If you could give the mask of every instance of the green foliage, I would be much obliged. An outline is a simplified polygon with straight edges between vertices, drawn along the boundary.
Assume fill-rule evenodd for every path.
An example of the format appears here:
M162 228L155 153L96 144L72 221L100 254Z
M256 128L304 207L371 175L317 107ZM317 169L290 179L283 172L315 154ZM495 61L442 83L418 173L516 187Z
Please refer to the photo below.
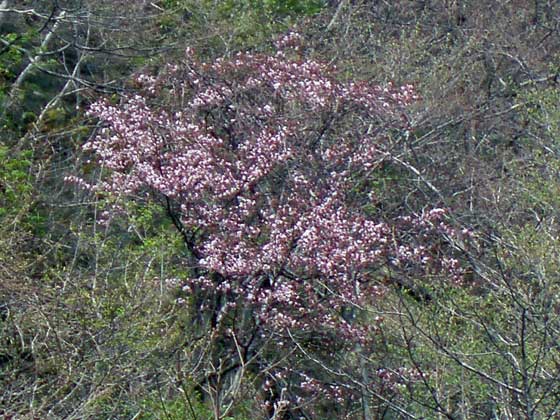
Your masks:
M33 189L31 182L32 181L30 172L32 155L30 151L15 153L7 146L0 144L0 217L14 217L25 207Z
M141 403L142 410L142 414L138 419L145 420L157 420L161 419L174 420L204 420L214 418L214 414L210 408L201 400L201 396L196 392L192 390L181 389L180 395L170 398L164 398L159 392L155 391L153 396L152 396ZM248 413L238 415L222 417L223 420L249 420L253 418ZM186 391L190 395L185 394Z
M268 43L274 35L291 28L299 19L315 15L326 7L326 2L319 0L246 0L241 1L229 0L217 2L210 0L170 0L163 3L168 12L161 17L160 24L163 31L176 35L177 31L185 31L189 33L205 33L204 37L200 43L195 39L191 39L189 44L205 55L214 56L232 52L243 49L259 48Z
M544 219L553 218L560 207L560 183L558 179L560 172L560 107L558 103L560 96L555 88L548 88L544 89L535 89L521 94L519 99L523 106L521 113L531 131L528 136L521 140L525 153L521 158L511 163L512 170L516 174L514 191L516 198L521 200L518 204L524 204L515 207L517 214L524 214L525 220L536 216Z
M4 94L6 89L10 87L10 83L16 76L24 61L25 55L24 49L32 47L33 43L37 41L37 33L33 30L28 30L20 33L7 33L0 36L3 47L0 51L0 88Z
M249 13L255 12L262 13L271 17L284 17L302 15L312 15L318 13L325 6L324 1L318 0L246 0L242 1L226 0L220 5L223 14L230 13L236 14L242 11Z

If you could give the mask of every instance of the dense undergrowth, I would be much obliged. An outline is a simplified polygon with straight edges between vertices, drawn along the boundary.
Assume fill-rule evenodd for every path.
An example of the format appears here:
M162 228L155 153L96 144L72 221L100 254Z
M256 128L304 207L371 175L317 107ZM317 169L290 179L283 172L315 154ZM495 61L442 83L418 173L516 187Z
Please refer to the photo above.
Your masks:
M230 1L182 0L128 3L116 0L0 1L0 417L18 419L490 419L552 419L559 416L558 198L559 184L558 126L559 7L553 2L422 1ZM301 256L313 253L335 258L322 247L295 243L284 251L306 262L254 267L246 274L220 266L250 250L257 253L287 226L269 226L257 211L242 220L248 226L263 226L263 233L247 235L205 214L199 227L186 216L186 209L215 205L229 217L245 204L239 197L217 196L220 185L201 189L199 202L186 193L146 184L137 189L85 188L77 180L97 185L129 167L103 167L83 145L97 140L108 121L87 114L95 102L123 110L136 95L143 95L153 112L189 110L189 122L208 129L206 135L230 140L229 148L213 145L196 149L170 132L182 118L149 126L166 141L157 152L198 151L232 164L247 157L238 145L260 143L242 135L244 127L288 127L299 142L296 157L271 169L262 160L253 163L267 175L248 187L244 198L280 213L286 197L280 189L304 197L300 184L285 181L295 174L322 174L308 192L306 211L314 207L313 194L329 194L329 174L345 173L344 208L356 221L371 220L384 227L384 245L350 229L337 250L348 259L327 276ZM263 88L246 81L254 71L234 63L239 53L281 76L278 40L295 30L300 36L285 61L298 69L291 80L326 83L329 77L339 90L319 106L292 87L293 97L272 83ZM354 91L358 98L368 87L412 85L419 97L391 116L369 115L361 106L344 104L343 87L355 81L363 89ZM220 104L207 102L192 111L189 101L200 86L225 88L235 82L237 90L221 94ZM234 251L211 263L207 244L224 233L242 237ZM259 302L250 294L274 289L276 284L290 286L299 303ZM171 68L179 69L182 96L163 83L150 90L148 74L163 81ZM255 314L275 307L292 323L269 325ZM437 208L438 235L413 228L411 220L427 220ZM421 265L388 251L394 243L402 254L424 243ZM345 144L370 153L357 163L370 165L366 174L355 168L358 157L335 148ZM366 261L348 251L359 239L368 242L372 257ZM336 212L325 213L315 239L332 240L329 221ZM347 266L357 290L341 288ZM307 63L320 63L321 75L298 70ZM340 166L319 157L329 146ZM349 339L361 326L367 331L362 341ZM216 165L209 174L217 179L226 172ZM185 49L196 51L197 64L185 57ZM224 290L232 279L243 291ZM229 65L226 79L215 63ZM181 80L193 82L197 75L203 84L181 85Z

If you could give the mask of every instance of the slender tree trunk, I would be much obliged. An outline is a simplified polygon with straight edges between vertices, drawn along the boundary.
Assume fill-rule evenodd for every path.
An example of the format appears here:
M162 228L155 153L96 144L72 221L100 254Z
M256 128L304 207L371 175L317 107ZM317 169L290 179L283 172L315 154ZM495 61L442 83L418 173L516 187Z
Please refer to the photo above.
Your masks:
M340 14L342 10L345 6L347 2L347 0L341 0L332 18L327 27L327 31L330 31L334 26L336 24Z
M13 84L8 95L12 98L15 96L21 85L28 75L33 68L43 59L44 55L42 54L38 54L34 57L29 57L30 62L19 75ZM60 23L65 16L65 12L63 10L56 18L51 30L48 33L41 44L41 51L44 51L47 47L55 32L58 30Z
M8 0L2 0L1 2L0 0L0 28L3 23L7 13L1 10L9 8L8 7Z

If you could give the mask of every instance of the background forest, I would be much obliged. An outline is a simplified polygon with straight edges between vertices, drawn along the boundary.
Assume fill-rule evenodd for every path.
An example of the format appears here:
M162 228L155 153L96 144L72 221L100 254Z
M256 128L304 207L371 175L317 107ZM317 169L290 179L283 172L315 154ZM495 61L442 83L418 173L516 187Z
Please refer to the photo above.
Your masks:
M395 0L391 1L253 0L1 0L0 11L0 417L8 419L277 419L560 419L560 90L560 3L547 0ZM245 170L244 188L230 180Z

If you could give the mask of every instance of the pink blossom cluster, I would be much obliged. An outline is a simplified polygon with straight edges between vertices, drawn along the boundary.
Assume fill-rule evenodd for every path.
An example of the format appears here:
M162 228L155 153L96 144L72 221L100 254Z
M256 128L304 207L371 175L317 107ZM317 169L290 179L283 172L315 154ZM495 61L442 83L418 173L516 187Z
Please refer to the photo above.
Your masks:
M287 48L298 49L302 46L303 42L303 37L299 33L292 31L287 33L279 37L279 38L276 42L276 46L280 52L281 51Z
M313 377L303 373L300 375L303 377L301 382L299 385L302 391L312 396L334 401L339 404L342 404L347 401L348 395L348 391L345 387L338 384L334 384L330 383L326 384Z
M141 75L136 79L145 89L115 105L103 100L93 104L88 113L102 122L104 128L84 146L108 172L103 180L94 186L79 180L85 188L133 198L147 196L172 203L168 210L174 213L188 239L186 244L196 260L193 277L182 281L184 294L202 292L224 297L217 322L235 315L237 307L251 308L256 326L264 336L276 334L287 338L287 332L324 334L325 340L343 341L348 346L371 339L377 327L342 316L347 308L364 309L383 293L381 268L389 266L393 270L431 272L456 279L461 275L460 265L450 257L443 258L444 235L454 232L444 221L445 211L438 209L388 222L377 219L364 209L375 200L375 191L363 187L386 156L378 151L388 130L406 129L405 107L417 98L413 87L340 81L334 68L314 60L292 57L285 50L273 55L242 53L210 63L200 63L189 49L185 63L171 66L157 76ZM290 33L281 45L299 45L299 37ZM200 311L212 308L201 301Z
M401 368L393 369L381 368L377 370L377 376L381 381L383 386L395 392L400 392L407 387L421 381L426 378L427 374L421 371L416 368L400 367ZM371 386L377 386L379 385L373 384Z

